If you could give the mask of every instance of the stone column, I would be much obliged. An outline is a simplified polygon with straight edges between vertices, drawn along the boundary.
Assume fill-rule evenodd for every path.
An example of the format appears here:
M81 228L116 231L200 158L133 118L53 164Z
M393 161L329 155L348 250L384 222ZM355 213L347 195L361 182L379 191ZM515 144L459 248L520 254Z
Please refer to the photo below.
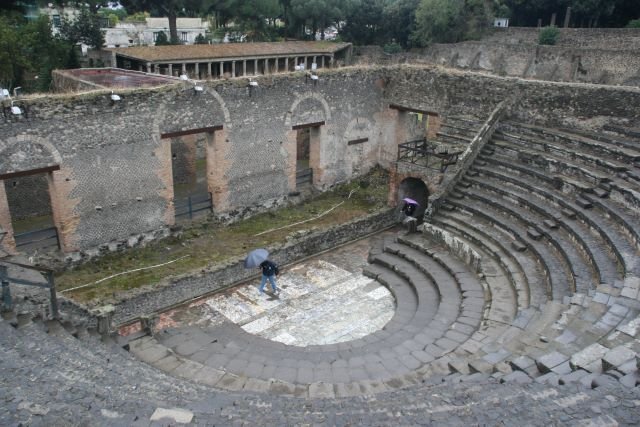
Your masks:
M285 57L285 72L289 72L289 57Z
M224 63L222 60L219 64L219 72L220 70L219 76L221 79L224 75Z
M236 61L232 61L232 66L231 75L232 77L236 77L235 67L236 63Z
M181 65L181 73L186 75L187 73L186 68L186 64L184 61Z
M312 59L312 63L311 67L313 67L314 62L315 63L317 68L316 56L313 56Z
M309 69L308 64L308 58L306 55L304 58L304 62L305 70L308 70Z
M258 75L258 59L256 59L258 58L254 59L254 76Z
M152 64L148 62L146 64L146 72L148 73L152 73Z
M195 77L193 78L198 79L200 78L199 63L195 63Z
M0 234L0 249L12 254L16 254L14 235L8 201L6 194L4 181L0 179L0 233L7 233L5 234Z
M299 58L296 56L294 59L294 66L298 66L299 64ZM295 71L295 68L294 69Z
M245 60L242 61L243 65L243 76L246 76L247 72L247 61Z
M172 64L168 64L168 74L169 76L173 76L173 69Z
M212 78L212 64L213 63L209 62L207 64L207 74L208 78Z
M324 54L321 58L321 68L324 68L325 66L325 58Z

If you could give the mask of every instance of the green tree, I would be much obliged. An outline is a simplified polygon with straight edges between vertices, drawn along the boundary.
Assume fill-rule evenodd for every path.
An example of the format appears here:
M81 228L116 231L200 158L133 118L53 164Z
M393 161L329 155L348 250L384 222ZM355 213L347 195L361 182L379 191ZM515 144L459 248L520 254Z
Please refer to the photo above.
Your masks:
M386 31L385 38L393 43L397 43L406 48L411 46L410 37L411 33L415 30L416 25L415 12L421 0L392 0L385 5L383 12Z
M100 17L96 14L91 12L89 8L83 7L75 17L64 16L61 22L60 31L62 38L71 43L82 43L100 50L104 43L104 32L101 27Z
M165 32L164 31L160 31L156 37L155 44L156 46L169 45L171 44Z
M308 26L312 37L320 30L321 39L324 39L324 31L327 27L336 23L345 17L344 4L341 0L291 0L291 11L292 15L298 22Z
M629 21L626 26L628 28L640 28L640 19L635 19Z
M421 0L416 13L416 27L411 40L420 46L425 46L433 42L450 43L479 38L487 29L490 21L494 15L493 4L482 0Z
M196 36L194 44L208 44L206 37L200 33Z
M0 15L0 86L8 89L21 85L26 92L39 91L49 91L51 82L51 71L57 69L78 67L77 55L72 44L58 37L53 36L50 22L46 16L41 16L32 22L23 22L12 21Z
M386 25L384 11L386 0L356 0L346 11L346 23L340 31L341 37L346 41L359 45L383 44L386 38Z
M464 0L421 0L416 13L416 28L412 36L412 40L418 45L425 46L433 42L457 42L463 40L463 31L462 33Z
M555 45L559 34L559 29L555 26L548 26L541 29L539 33L538 43L541 45Z

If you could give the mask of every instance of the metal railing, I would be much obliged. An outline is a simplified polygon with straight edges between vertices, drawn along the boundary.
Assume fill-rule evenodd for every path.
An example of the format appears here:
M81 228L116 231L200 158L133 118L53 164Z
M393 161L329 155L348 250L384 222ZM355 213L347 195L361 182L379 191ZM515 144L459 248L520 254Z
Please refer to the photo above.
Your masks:
M412 164L420 167L437 170L443 173L446 171L447 167L454 164L458 161L458 156L464 151L459 151L449 152L448 149L443 149L434 144L430 143L424 138L419 140L409 141L398 145L398 152L397 161Z
M200 194L196 194L188 196L183 199L175 200L175 215L176 219L192 219L202 212L207 211L212 212L213 208L212 197L211 193L204 193Z
M2 307L3 311L11 310L13 306L12 299L9 287L11 283L44 288L48 288L50 291L51 311L53 318L59 318L58 304L56 290L54 279L54 271L47 268L18 263L3 260L0 264L0 281L2 288ZM2 264L12 265L22 268L36 271L40 273L46 281L46 283L39 282L35 282L28 280L9 276L7 266Z
M33 230L27 232L15 234L14 237L16 245L16 248L23 250L28 249L46 249L54 247L58 249L60 248L59 234L57 228L55 227L50 227L41 229Z
M305 168L307 169L300 169L296 171L296 185L300 185L313 182L313 169L309 168Z

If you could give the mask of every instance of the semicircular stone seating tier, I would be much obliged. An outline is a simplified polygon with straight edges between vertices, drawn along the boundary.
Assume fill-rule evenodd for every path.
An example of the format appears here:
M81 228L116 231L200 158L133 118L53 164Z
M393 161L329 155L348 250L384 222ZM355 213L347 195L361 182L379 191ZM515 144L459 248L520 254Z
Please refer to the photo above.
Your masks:
M184 416L199 423L225 424L240 419L257 424L295 424L326 421L330 417L347 416L364 424L416 424L428 413L433 421L465 420L483 424L476 412L510 415L509 402L519 402L527 408L545 403L545 416L566 416L569 409L576 419L604 424L637 423L640 337L640 143L630 135L541 128L505 120L431 221L417 233L380 237L371 247L365 274L390 290L397 306L393 316L383 329L356 340L327 345L291 346L253 335L229 321L206 328L191 327L171 328L128 342L129 353L98 339L90 328L68 322L34 322L30 315L7 313L0 322L0 342L4 372L14 369L23 375L8 376L3 384L19 395L0 416L0 421L17 425L23 412L46 414L53 423L131 424L152 419L161 406L176 420ZM471 119L450 117L442 132L469 140L464 130L478 126ZM612 406L606 416L596 411L605 399L596 392L600 388L615 399L626 399L626 408ZM530 424L540 423L533 412Z
M252 335L231 322L204 330L193 327L167 330L131 343L131 350L139 358L177 376L228 390L247 390L310 397L350 396L409 386L431 377L449 381L494 378L504 382L547 382L551 384L578 382L591 388L612 378L634 388L638 384L637 360L640 299L639 258L640 147L621 136L594 135L542 128L506 121L500 127L450 195L445 205L423 232L382 240L372 248L364 274L386 286L395 298L397 308L391 321L381 330L360 339L336 344L295 347ZM471 119L451 117L437 137L469 141L469 130L478 127ZM462 246L470 256L456 257Z

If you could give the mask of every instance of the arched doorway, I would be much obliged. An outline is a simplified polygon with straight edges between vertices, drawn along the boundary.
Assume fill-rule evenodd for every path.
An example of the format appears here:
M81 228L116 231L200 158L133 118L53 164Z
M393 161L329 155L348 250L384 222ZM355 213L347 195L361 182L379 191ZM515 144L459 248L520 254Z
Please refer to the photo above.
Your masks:
M408 177L402 180L398 188L397 197L398 206L403 206L403 198L410 198L414 200L419 204L416 210L415 216L420 224L423 220L424 214L428 206L429 191L425 183L419 178Z

